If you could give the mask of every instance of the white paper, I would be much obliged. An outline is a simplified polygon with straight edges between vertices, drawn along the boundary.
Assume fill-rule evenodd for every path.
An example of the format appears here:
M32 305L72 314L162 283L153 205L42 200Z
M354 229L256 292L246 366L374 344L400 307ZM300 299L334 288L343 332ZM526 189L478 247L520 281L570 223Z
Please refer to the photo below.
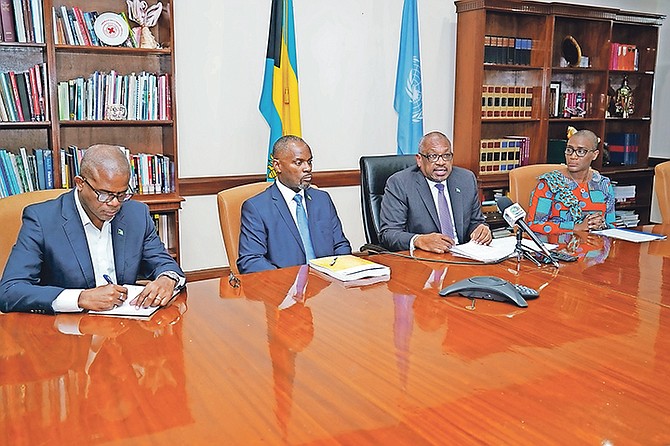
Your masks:
M484 245L478 244L473 241L463 244L457 245L452 247L450 252L455 255L489 263L498 261L511 256L515 253L516 243L516 237L511 236L492 240L490 245ZM539 247L531 240L523 238L522 242L523 246L532 250L539 251ZM545 247L549 250L556 249L559 245L544 243Z
M609 229L598 231L594 231L593 233L627 241L638 243L666 239L666 236L662 235L643 232L626 229L621 229L615 228L613 229Z
M144 288L144 286L134 285L122 285L129 290L127 298L122 305L116 307L109 310L101 311L89 311L90 314L124 317L128 317L147 318L161 307L155 307L139 308L130 303Z

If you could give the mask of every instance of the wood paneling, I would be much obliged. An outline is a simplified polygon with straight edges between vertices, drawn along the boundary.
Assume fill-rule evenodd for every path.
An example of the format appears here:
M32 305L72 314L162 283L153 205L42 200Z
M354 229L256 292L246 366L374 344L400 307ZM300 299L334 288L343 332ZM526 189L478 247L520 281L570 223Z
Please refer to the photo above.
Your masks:
M239 175L208 177L179 178L180 190L180 195L185 196L208 195L216 195L219 191L242 185L262 181L266 178L264 174L252 174L248 175ZM335 187L358 186L360 183L360 171L356 169L354 170L342 170L313 172L313 183L319 187Z

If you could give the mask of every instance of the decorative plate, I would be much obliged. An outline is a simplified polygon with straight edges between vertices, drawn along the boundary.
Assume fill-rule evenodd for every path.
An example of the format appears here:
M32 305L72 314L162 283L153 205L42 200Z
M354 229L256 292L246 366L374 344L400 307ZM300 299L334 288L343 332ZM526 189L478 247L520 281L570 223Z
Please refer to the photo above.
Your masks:
M572 35L567 35L564 39L561 45L562 54L565 59L571 66L575 67L580 65L582 55L582 51L580 46L576 39Z
M111 12L106 12L99 15L96 19L94 25L94 29L97 36L103 43L112 46L117 46L123 44L129 36L129 28L127 22L119 14Z

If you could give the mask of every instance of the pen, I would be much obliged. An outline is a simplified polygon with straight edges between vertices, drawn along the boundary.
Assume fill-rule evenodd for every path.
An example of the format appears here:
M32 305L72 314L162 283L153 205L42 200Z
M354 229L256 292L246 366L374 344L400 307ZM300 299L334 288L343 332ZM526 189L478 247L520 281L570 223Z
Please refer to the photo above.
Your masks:
M109 275L105 274L103 274L103 278L109 283L107 284L114 284L114 283Z
M334 257L330 264L330 266L334 266L338 258L339 257Z

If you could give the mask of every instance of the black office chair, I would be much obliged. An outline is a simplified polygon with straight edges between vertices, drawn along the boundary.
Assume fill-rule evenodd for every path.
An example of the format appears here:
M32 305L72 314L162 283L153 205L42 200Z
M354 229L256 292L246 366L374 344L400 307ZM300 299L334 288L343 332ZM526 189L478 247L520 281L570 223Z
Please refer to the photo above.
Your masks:
M416 165L415 155L383 155L381 156L364 156L360 158L361 192L361 198L364 228L367 243L379 245L380 213L382 198L387 180L392 174L412 165Z

